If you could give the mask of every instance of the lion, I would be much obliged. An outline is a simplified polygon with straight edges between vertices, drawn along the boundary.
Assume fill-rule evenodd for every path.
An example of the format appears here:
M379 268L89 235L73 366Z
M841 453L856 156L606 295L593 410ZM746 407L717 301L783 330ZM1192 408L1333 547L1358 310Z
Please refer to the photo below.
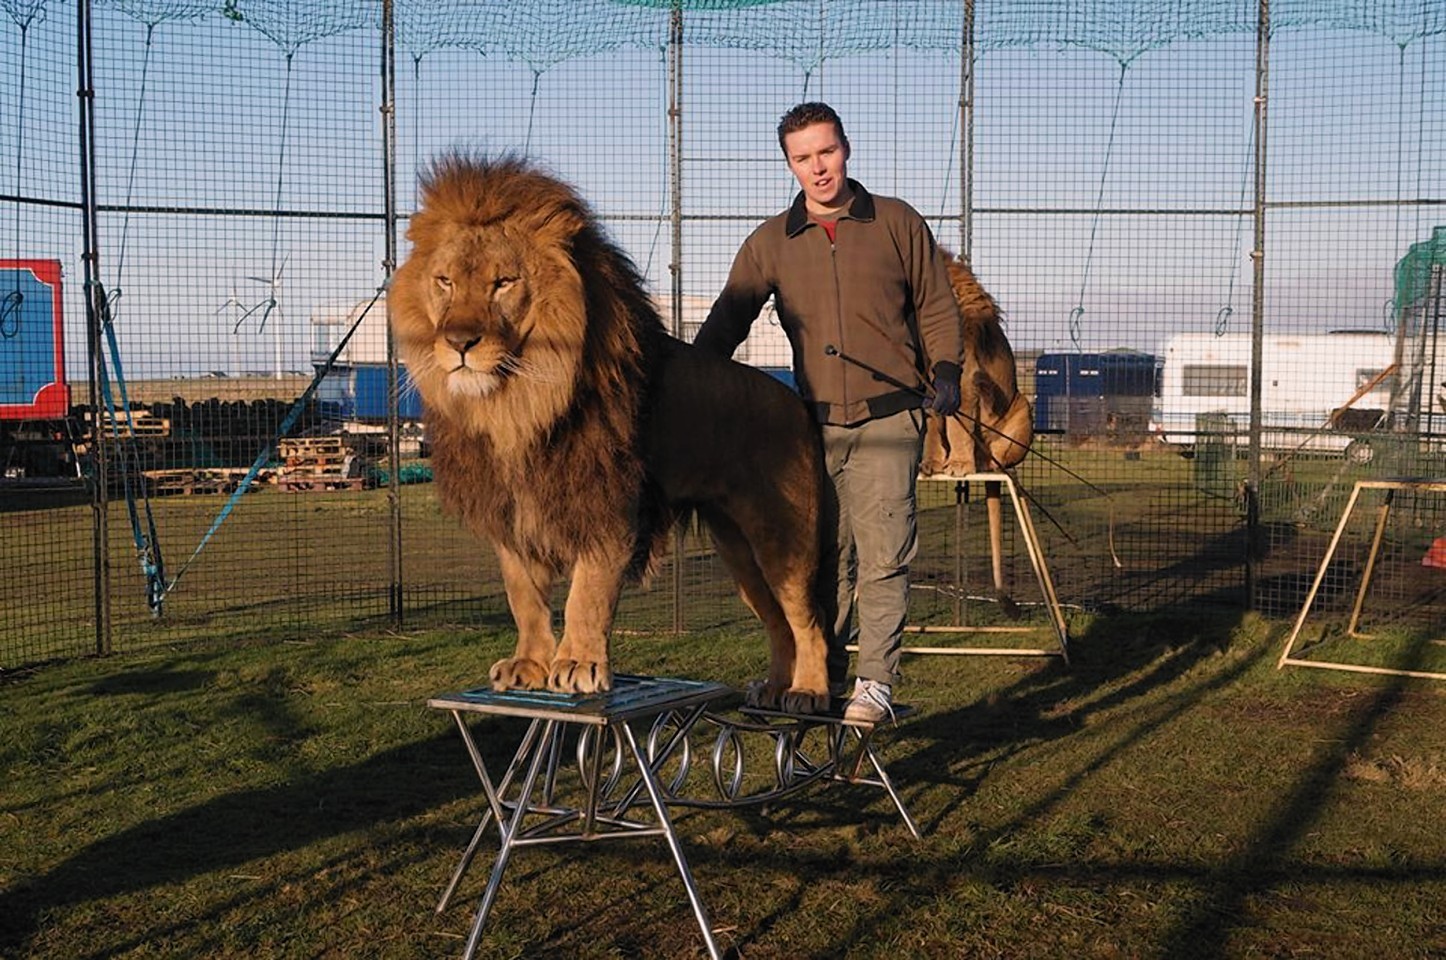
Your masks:
M951 285L962 318L966 362L963 378L974 386L979 404L949 418L930 416L926 421L924 453L920 469L922 476L964 477L975 473L1000 471L1018 464L1028 452L1033 439L1033 411L1028 399L1018 392L1015 356L1002 328L1000 311L994 299L978 282L966 260L944 251ZM985 481L985 490L995 591L1004 597L1002 558L1002 491L1000 481Z
M1002 470L1021 462L1033 440L1032 409L1027 399L1018 392L1015 356L1001 326L1001 315L995 299L978 283L967 261L946 252L948 273L963 324L966 364L963 377L973 383L979 402L978 410L962 410L960 416L945 418L932 416L927 419L924 456L920 471L926 475L961 477L974 473Z
M645 576L665 552L675 523L689 514L700 518L770 640L767 680L749 687L751 702L792 712L818 712L828 707L827 638L818 600L825 478L820 433L799 396L764 372L702 352L668 334L632 261L607 238L587 204L572 188L523 157L450 154L439 157L421 177L421 204L406 233L414 248L395 276L389 301L396 345L422 400L434 475L444 507L495 550L518 637L514 653L490 666L491 687L593 694L611 689L610 633L623 584ZM563 573L570 574L560 642L554 637L550 588Z

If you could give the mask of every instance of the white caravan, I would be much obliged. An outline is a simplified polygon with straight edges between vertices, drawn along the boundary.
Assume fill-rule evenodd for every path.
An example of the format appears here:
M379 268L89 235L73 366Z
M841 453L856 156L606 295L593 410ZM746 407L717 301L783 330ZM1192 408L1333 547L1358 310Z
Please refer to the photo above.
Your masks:
M1261 403L1263 449L1333 451L1364 461L1373 456L1368 443L1360 438L1384 422L1396 377L1387 372L1394 360L1395 338L1386 333L1344 331L1311 335L1267 335L1263 337ZM1156 400L1151 424L1164 442L1192 450L1197 441L1197 430L1222 431L1232 443L1245 443L1250 419L1251 334L1187 333L1170 337L1164 351L1160 394ZM1349 405L1349 411L1335 414Z

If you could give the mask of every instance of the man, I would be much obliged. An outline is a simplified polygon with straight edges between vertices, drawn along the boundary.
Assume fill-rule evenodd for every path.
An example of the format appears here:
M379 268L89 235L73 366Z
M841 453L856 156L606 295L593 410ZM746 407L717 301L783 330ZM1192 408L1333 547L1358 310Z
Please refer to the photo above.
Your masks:
M830 689L843 696L847 671L846 643L855 636L859 649L855 686L844 713L846 719L875 722L892 715L892 688L897 679L908 598L908 566L916 550L915 484L922 450L923 416L920 399L946 417L959 411L963 354L961 322L942 257L923 217L900 199L872 195L846 174L850 147L838 114L824 103L802 103L786 112L778 125L779 144L801 189L790 208L758 226L738 251L725 286L694 341L701 348L730 357L771 295L793 350L797 385L821 424L827 467L838 508L837 553L824 561L837 564L838 587L829 663Z

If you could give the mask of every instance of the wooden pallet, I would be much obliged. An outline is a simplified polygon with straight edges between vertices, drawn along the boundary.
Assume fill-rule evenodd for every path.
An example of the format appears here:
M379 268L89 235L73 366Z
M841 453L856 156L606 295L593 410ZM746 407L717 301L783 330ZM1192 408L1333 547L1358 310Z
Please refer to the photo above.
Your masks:
M340 435L319 437L286 438L279 441L278 448L279 456L285 460L306 460L339 459L346 456L348 452Z
M143 471L147 481L147 489L150 494L158 496L175 495L193 495L230 493L237 489L248 470L240 468L181 468ZM270 471L263 471L256 478L255 483L269 482Z
M364 489L360 458L346 444L342 437L334 436L287 438L278 442L278 454L283 463L277 474L277 486L285 491L308 492Z
M140 437L163 438L171 435L171 421L167 418L156 417L145 411L136 410L131 412L128 420L124 413L118 413L114 418L109 411L104 411L100 419L100 428L107 437L119 436L128 440ZM87 423L92 422L92 418L87 414Z
M276 452L283 463L276 474L276 486L295 492L317 492L321 490L363 490L364 478L361 474L359 458L341 437L289 437L276 443Z
M340 457L291 457L282 464L282 473L291 473L297 476L324 476L326 474L339 474L346 477L346 472L354 458L352 454L345 454Z
M318 492L329 491L360 490L364 489L365 477L348 477L332 475L305 475L285 474L277 477L276 484L279 489L291 492Z

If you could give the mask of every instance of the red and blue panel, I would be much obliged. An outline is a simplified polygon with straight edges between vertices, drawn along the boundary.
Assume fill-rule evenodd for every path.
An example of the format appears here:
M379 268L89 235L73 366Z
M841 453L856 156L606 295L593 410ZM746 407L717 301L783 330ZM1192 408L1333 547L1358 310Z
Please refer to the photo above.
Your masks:
M0 420L38 420L63 418L69 414L71 395L65 376L61 286L61 263L56 260L0 259Z

